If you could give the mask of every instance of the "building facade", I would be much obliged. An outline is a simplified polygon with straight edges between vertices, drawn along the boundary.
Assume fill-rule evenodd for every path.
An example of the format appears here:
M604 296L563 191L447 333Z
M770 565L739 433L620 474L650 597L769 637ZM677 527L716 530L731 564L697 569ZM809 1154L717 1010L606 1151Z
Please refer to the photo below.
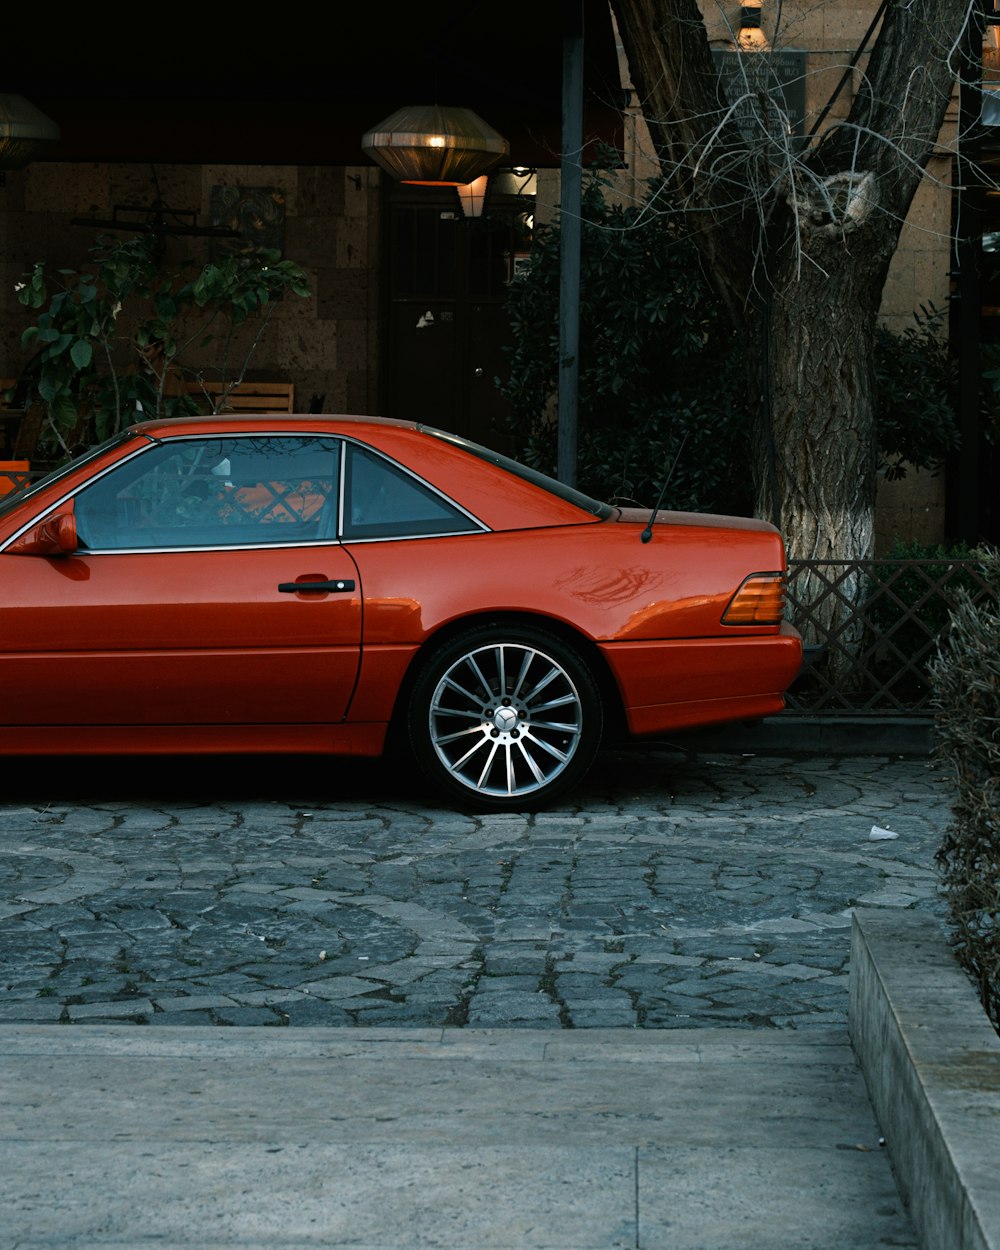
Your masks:
M297 409L414 417L487 442L497 439L502 407L491 381L502 368L507 284L531 245L532 227L559 212L563 73L568 32L583 38L585 142L613 142L623 154L618 193L637 197L655 165L607 3L581 0L578 25L566 30L567 5L541 5L532 39L499 27L488 6L432 5L416 18L344 17L335 50L245 29L200 30L197 43L177 35L135 48L128 62L89 27L34 42L3 89L29 98L60 128L60 139L24 168L7 171L0 193L0 378L16 378L26 364L19 340L28 318L14 290L38 260L55 269L81 267L110 221L123 238L131 225L162 230L164 265L209 258L225 245L217 238L180 229L234 223L246 233L264 229L267 241L306 270L313 296L283 301L253 357L248 376L293 382ZM874 1L753 0L743 6L705 2L712 49L731 54L749 12L776 57L785 57L789 95L804 133L844 116L860 84L877 9ZM466 217L454 189L399 185L362 152L361 135L394 108L443 91L455 102L471 106L510 140L508 157L494 169L484 216ZM881 310L886 324L901 331L922 307L954 312L959 284L951 240L960 212L954 191L960 99L959 91L892 262ZM956 535L947 497L963 494L952 469L940 474L911 472L901 483L884 483L878 502L879 544L884 550L896 535L931 543ZM977 281L962 297L977 304L977 332L989 338L995 325L990 273L979 291L983 237L1000 238L991 219L992 194L984 185L974 238Z

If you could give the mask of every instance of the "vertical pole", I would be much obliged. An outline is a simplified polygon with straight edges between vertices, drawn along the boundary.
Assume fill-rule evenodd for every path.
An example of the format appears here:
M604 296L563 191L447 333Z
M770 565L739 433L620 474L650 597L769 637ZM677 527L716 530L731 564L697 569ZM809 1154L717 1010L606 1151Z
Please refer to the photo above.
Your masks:
M959 87L959 132L963 140L957 163L959 217L955 233L953 276L957 278L952 326L958 357L958 414L961 443L955 460L954 497L949 490L949 537L973 542L980 538L980 489L978 461L980 436L981 374L980 344L981 328L981 245L984 198L980 168L983 131L981 119L982 94L979 88L981 49L984 24L984 8L993 8L989 0L971 9L965 37Z
M560 200L560 282L557 476L565 485L576 486L579 371L579 322L580 300L583 77L583 26L582 5L579 0L564 3L565 22L563 46L561 189Z

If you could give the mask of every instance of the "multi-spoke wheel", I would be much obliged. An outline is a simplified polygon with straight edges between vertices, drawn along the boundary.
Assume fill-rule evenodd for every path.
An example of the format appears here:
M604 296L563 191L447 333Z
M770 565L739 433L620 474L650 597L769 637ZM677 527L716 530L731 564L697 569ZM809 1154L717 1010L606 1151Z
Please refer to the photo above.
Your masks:
M526 810L540 805L578 782L590 767L600 744L603 718L598 688L588 665L576 651L548 632L524 627L494 625L471 630L433 654L415 681L409 707L408 729L414 754L425 775L437 788L482 810Z

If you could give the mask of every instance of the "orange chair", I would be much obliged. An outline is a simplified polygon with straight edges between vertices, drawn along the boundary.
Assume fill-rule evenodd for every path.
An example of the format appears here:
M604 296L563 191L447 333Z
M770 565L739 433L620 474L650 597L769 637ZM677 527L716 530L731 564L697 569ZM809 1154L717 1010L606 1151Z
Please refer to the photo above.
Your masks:
M27 460L0 460L0 495L9 494L28 485L30 480L29 472L31 463Z

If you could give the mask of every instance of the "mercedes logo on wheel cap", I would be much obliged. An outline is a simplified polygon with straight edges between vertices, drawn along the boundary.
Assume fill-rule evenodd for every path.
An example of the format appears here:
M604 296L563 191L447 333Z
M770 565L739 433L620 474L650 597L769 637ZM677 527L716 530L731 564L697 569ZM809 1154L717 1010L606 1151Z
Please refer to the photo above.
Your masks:
M519 717L517 711L513 707L505 706L497 709L493 716L493 723L497 730L504 732L509 732L514 729L518 722Z

